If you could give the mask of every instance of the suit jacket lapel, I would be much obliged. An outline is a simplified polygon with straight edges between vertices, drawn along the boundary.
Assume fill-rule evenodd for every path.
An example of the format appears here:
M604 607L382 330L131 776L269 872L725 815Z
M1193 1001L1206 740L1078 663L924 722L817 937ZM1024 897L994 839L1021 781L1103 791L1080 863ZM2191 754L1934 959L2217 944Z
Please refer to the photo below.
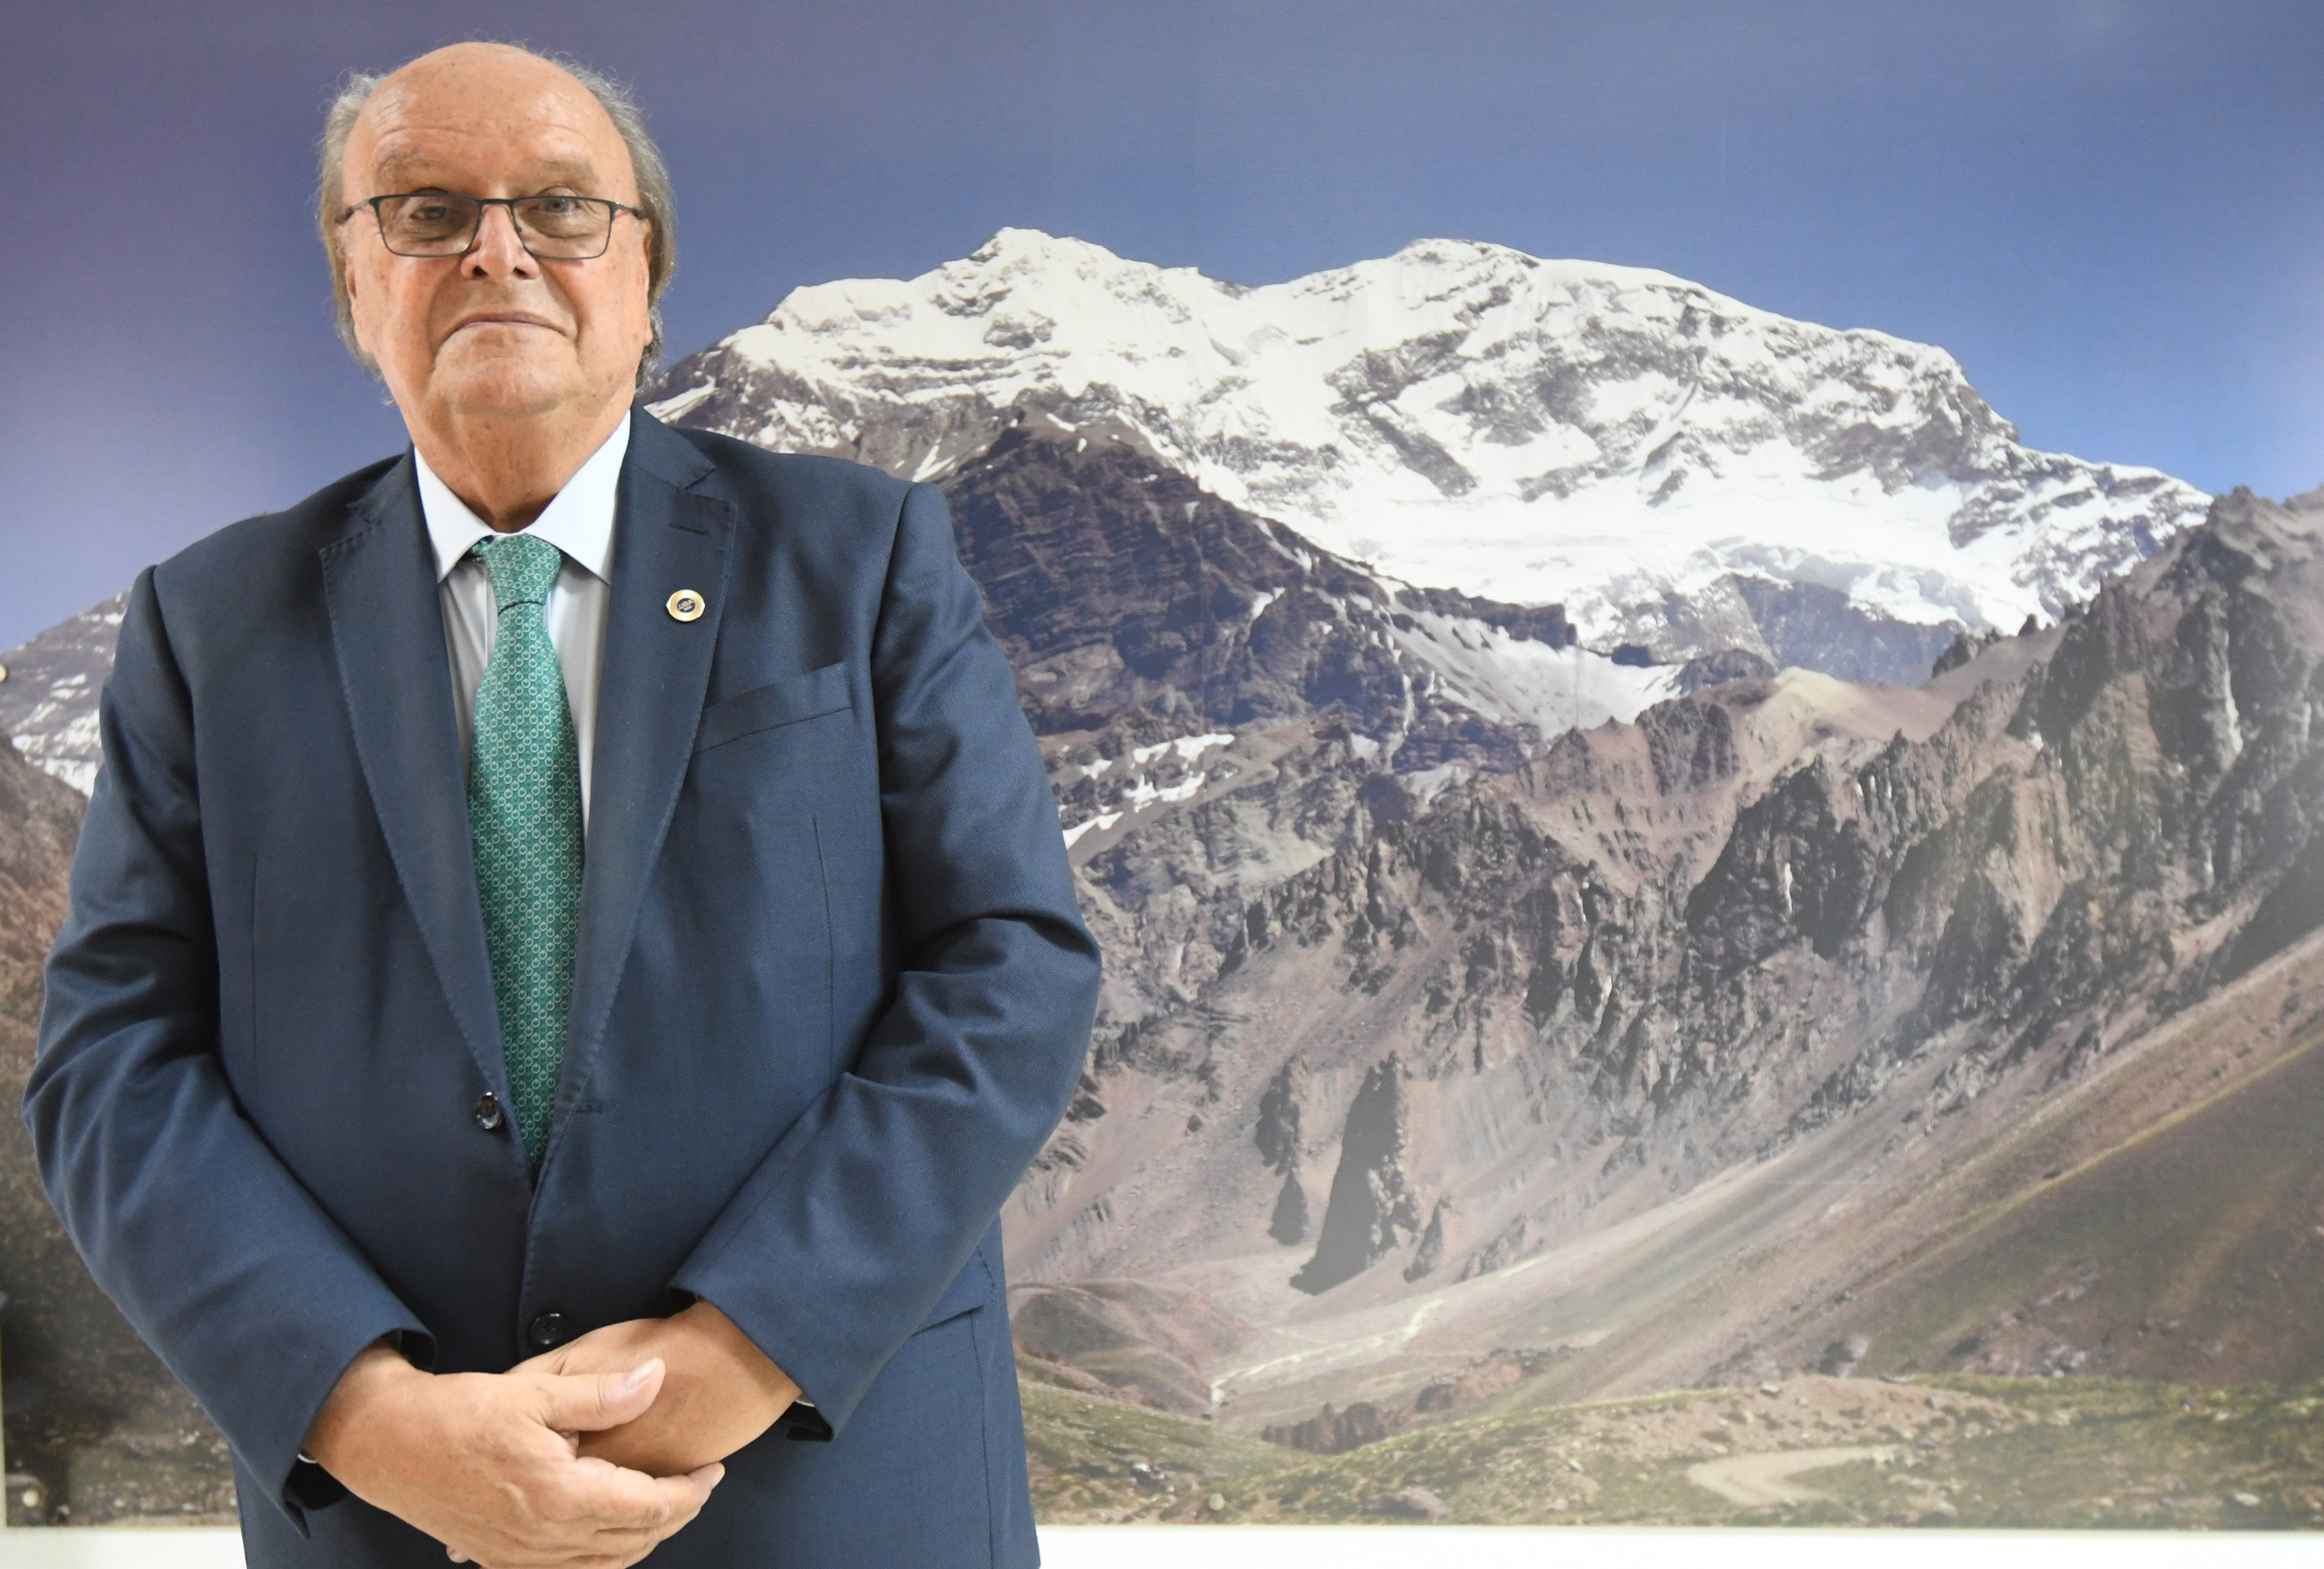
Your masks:
M724 597L733 509L728 503L692 489L715 470L691 445L641 411L636 413L619 485L607 620L596 710L589 817L567 1040L553 1118L550 1154L591 1071L642 904L687 765L706 694ZM706 605L697 621L678 622L668 608L671 595L682 588L700 593Z
M412 458L408 452L356 504L351 531L319 551L335 653L364 780L404 892L466 1045L497 1097L508 1103L497 1014L475 874L461 757L435 561L423 522Z

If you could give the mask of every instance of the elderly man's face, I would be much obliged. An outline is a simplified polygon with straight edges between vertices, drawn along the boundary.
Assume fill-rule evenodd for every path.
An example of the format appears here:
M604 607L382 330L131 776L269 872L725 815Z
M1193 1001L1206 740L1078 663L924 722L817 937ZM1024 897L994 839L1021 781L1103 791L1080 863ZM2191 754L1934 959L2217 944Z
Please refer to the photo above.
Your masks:
M521 416L627 402L650 333L645 223L632 213L616 215L608 250L589 260L536 259L522 248L507 208L485 208L475 245L463 256L417 258L390 253L369 208L356 210L343 228L346 272L356 334L409 420ZM633 169L616 127L586 88L558 68L507 48L470 43L436 51L395 72L374 92L351 131L345 155L345 198L351 205L379 194L432 190L489 198L560 193L637 201Z

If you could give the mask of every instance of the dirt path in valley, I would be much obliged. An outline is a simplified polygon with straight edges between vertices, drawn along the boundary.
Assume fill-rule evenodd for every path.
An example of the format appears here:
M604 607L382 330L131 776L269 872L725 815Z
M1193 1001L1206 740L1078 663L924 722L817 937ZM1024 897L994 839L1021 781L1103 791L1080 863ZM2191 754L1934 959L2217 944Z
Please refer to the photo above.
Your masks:
M1757 1507L1821 1500L1826 1496L1789 1481L1796 1474L1858 1461L1892 1457L1894 1449L1876 1446L1820 1448L1742 1454L1694 1464L1685 1472L1689 1481L1739 1506Z

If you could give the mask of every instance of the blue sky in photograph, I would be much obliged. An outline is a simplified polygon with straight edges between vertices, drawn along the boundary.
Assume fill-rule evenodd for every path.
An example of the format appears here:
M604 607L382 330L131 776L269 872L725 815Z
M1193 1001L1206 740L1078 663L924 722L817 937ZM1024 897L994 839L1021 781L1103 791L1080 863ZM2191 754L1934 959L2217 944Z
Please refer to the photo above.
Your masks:
M9 227L1 253L0 648L123 586L140 567L240 515L281 505L403 443L400 421L335 340L311 214L312 145L333 80L465 36L497 36L568 51L632 83L674 167L682 263L666 311L674 356L760 317L790 288L844 276L917 274L1013 224L1081 236L1131 256L1255 285L1391 252L1422 235L1492 240L1536 254L1660 267L1778 312L1942 344L2032 445L2282 495L2324 480L2324 5L2247 0L2193 5L2113 0L1683 4L1060 3L495 3L316 6L248 0L234 6L14 5L0 21L0 121Z

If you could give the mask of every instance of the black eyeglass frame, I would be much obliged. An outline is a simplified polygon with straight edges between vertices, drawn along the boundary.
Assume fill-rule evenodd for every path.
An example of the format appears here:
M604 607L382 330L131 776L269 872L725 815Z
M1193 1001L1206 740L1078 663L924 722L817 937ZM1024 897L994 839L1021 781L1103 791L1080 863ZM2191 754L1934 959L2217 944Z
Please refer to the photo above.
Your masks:
M602 257L609 248L615 220L624 211L647 221L642 208L610 198L581 196L567 193L544 193L517 198L480 198L449 191L413 191L381 194L345 207L337 221L342 225L359 208L370 207L383 246L392 254L415 259L442 259L465 255L475 247L480 235L485 208L495 204L508 208L516 236L528 254L543 260L588 260ZM381 203L422 197L461 200L475 204L475 217L465 243L456 250L420 253L399 252L387 239ZM524 227L515 220L518 204L544 199L576 201L610 209L604 229L604 242L598 251L586 255L540 255L526 240Z

